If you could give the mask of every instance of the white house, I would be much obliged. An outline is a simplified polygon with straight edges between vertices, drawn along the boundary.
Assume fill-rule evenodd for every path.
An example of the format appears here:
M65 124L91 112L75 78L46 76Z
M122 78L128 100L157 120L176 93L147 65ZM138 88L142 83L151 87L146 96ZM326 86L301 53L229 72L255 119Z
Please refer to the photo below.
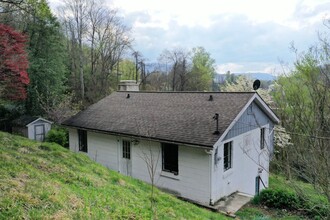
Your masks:
M197 92L142 92L126 91L114 93L62 123L69 128L70 150L85 153L92 159L111 169L147 182L151 181L146 163L151 158L156 168L154 179L155 185L178 196L203 205L213 205L219 200L235 192L240 192L252 196L268 185L269 163L273 150L273 133L274 124L278 123L279 119L260 97L256 92L235 93Z
M40 141L44 141L46 135L51 129L52 122L40 117L31 116L27 116L25 115L15 119L12 123L13 127L12 128L12 132L15 133L20 134L30 139Z

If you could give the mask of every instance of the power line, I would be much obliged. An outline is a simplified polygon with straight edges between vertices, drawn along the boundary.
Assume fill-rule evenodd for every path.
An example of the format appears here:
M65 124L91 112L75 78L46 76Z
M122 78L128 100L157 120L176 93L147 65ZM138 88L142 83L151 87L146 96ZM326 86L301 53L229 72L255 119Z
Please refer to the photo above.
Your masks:
M330 137L326 137L318 136L303 134L299 133L286 131L283 131L276 129L273 130L281 133L284 133L294 135L300 136L313 138L316 139L330 140Z
M291 135L295 135L299 136L312 138L317 139L326 140L330 140L330 137L326 137L311 135L305 134L294 132L288 131L284 131L274 128L273 130L277 132ZM240 123L246 125L244 128L248 127L257 128L261 128L263 127L255 124L256 125L254 125L242 122L240 122L236 120L236 123ZM271 130L270 128L266 128L265 126L265 129ZM236 128L238 129L234 129L237 130L241 128ZM258 123L257 121L256 123Z

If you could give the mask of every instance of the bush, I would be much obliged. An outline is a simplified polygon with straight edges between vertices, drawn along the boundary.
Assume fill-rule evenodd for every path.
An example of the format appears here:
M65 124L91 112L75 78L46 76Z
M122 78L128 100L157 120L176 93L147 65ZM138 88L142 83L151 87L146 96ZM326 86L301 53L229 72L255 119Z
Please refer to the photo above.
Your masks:
M282 209L293 210L301 210L304 215L311 216L315 219L319 218L323 219L330 216L329 205L327 202L321 203L317 203L308 199L300 197L294 192L281 189L265 189L258 195L253 198L252 203L256 205L259 204L264 205L270 208Z
M259 201L259 203L267 206L268 207L280 209L289 209L291 210L296 209L300 207L301 203L299 199L295 193L282 190L278 189L265 189L260 193L259 198L255 198L254 201Z
M52 129L47 133L45 141L46 140L48 142L53 142L58 144L64 147L68 147L68 133L66 129L60 128L55 128L53 129Z

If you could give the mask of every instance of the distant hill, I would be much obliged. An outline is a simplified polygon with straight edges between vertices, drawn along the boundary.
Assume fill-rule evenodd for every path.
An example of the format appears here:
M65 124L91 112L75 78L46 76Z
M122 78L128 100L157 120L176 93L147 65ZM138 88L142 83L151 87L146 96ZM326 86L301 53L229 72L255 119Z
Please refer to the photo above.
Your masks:
M253 72L251 73L234 73L232 74L239 75L245 75L253 79L265 80L266 81L271 81L276 79L276 76L273 75L268 73L257 72L253 73ZM165 72L169 71L170 69L170 65L167 66L166 64L154 63L147 63L145 67L147 72L152 72L156 70L158 71ZM225 74L221 74L217 73L215 75L215 79L219 81L222 81Z
M273 75L268 73L263 73L257 72L255 73L233 73L236 75L245 75L253 79L256 79L268 81L272 81L276 79L276 76Z
M276 79L276 76L272 75L268 73L233 73L231 74L238 75L245 75L245 76L254 80L257 79L265 81L272 81ZM226 74L220 74L216 73L214 77L215 82L219 83L223 83L226 79Z

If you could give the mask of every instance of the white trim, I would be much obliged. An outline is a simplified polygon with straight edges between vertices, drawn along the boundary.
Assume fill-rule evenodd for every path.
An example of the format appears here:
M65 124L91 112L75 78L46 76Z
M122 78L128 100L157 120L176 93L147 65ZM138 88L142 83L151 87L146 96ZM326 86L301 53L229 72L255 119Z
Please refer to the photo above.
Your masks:
M272 121L278 124L280 120L279 119L275 114L269 107L262 99L257 92L256 94L252 97L257 99L257 105L258 103L260 108L261 107L265 112L268 116L269 117L273 120Z
M176 175L170 172L162 170L160 174L160 176L173 179L176 180L180 180L180 176L178 175Z
M266 115L270 118L271 118L273 122L278 123L279 123L280 120L279 119L268 106L260 97L256 92L247 103L244 107L234 119L231 123L223 133L216 143L213 145L218 145L219 143L223 141L223 140L236 123L244 113L251 104L252 103L256 100L257 105L263 110L264 110Z

